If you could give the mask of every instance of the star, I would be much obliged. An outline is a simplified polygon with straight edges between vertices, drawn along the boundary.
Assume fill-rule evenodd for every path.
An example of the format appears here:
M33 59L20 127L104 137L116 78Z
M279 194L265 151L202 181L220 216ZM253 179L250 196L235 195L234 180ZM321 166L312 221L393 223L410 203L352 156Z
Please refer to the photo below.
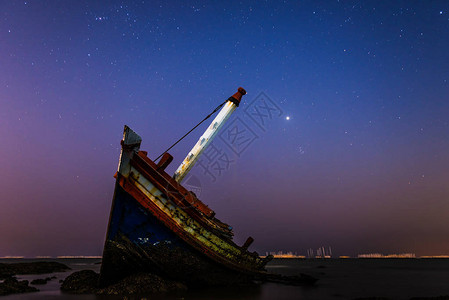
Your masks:
M286 116L285 120L286 118L286 120L290 120L290 116Z

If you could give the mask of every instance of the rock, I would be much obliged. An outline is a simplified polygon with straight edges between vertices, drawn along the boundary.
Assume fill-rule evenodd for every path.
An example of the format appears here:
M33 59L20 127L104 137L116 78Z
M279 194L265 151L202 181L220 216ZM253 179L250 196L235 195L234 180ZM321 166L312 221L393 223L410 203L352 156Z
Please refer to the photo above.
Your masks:
M153 274L137 274L127 277L112 285L100 289L97 285L99 277L99 274L89 270L83 270L72 274L64 280L61 286L62 291L75 294L91 294L114 295L128 295L147 294L172 291L178 291L185 290L188 288L183 284L178 282L167 280Z
M67 271L71 269L69 267L61 263L55 262L32 262L28 263L0 263L0 279L2 279L15 275L19 274L23 275L30 274L42 274Z
M47 277L46 279L35 279L31 281L31 284L34 285L43 285L45 284L49 281Z
M0 296L2 296L11 294L22 293L35 292L40 291L34 287L30 287L28 282L27 280L19 281L14 277L5 277L3 283L0 283Z
M115 295L131 295L146 294L166 292L173 291L183 291L188 289L183 283L167 280L166 280L156 275L147 273L138 274L132 275L123 279L117 283L100 290L99 290L97 294Z
M81 271L75 272L68 276L63 282L61 286L61 290L65 292L76 294L92 294L96 293L98 289L97 285L99 278L99 274L91 270L83 270Z

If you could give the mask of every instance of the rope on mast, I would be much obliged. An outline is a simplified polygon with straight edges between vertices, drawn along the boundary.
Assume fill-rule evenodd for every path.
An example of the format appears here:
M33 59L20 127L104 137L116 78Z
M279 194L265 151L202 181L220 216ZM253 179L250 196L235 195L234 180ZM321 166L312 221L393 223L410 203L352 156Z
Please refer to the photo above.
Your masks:
M223 106L228 100L226 100L218 106L208 115L200 122L196 125L189 131L183 136L179 139L172 145L156 158L156 159L153 160L156 161L177 144L189 134L205 121L209 118Z

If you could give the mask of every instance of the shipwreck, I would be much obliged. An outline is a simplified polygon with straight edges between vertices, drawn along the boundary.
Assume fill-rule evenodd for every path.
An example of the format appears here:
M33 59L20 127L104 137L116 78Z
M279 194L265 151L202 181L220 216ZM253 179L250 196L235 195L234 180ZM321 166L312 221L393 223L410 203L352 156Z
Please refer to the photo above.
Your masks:
M105 242L100 277L100 285L104 286L116 282L125 277L138 273L153 273L162 277L183 282L189 285L225 285L246 283L255 280L280 282L294 284L313 283L314 279L307 276L289 277L271 274L266 271L265 266L273 257L261 257L255 252L251 252L247 249L254 240L250 236L241 247L233 241L233 232L231 227L215 217L215 212L182 185L182 181L233 111L238 107L242 97L247 92L241 87L237 92L213 111L207 118L220 109L218 114L173 175L168 174L165 170L173 158L168 152L164 152L161 156L153 161L147 155L147 151L140 151L141 137L125 125L118 168L114 193Z

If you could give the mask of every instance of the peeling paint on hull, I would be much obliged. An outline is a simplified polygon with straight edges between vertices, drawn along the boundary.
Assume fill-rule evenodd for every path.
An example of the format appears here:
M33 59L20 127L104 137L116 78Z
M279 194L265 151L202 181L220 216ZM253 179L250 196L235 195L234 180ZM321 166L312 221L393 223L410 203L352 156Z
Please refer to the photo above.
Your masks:
M162 162L157 165L146 156L146 152L139 151L141 138L126 126L125 128L119 167L116 176L116 184L104 249L100 280L101 285L107 285L129 275L140 272L149 272L192 285L225 285L248 282L266 273L264 267L269 259L263 259L256 253L247 251L248 244L237 246L232 240L232 232L227 225L214 217L215 213L166 173L161 166Z
M129 194L118 184L116 184L114 202L109 230L103 256L101 275L101 284L105 285L135 273L148 272L160 275L166 278L185 282L190 285L224 285L247 282L251 280L250 276L227 269L202 255L172 232L161 222L145 209Z

